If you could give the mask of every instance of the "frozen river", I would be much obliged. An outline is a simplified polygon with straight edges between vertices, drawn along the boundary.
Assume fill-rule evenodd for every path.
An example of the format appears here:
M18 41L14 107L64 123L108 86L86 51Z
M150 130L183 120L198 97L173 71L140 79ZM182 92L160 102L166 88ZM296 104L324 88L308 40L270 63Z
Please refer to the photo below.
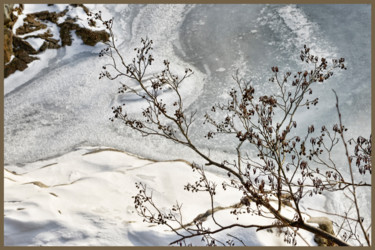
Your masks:
M302 112L297 115L300 132L306 133L308 125L314 124L317 129L324 124L329 128L338 121L332 89L335 89L340 99L340 106L345 126L349 128L348 135L355 138L360 135L368 138L371 132L371 5L178 5L87 5L94 10L101 10L106 18L114 16L117 44L127 59L131 59L131 51L140 44L140 39L147 37L154 41L155 65L148 74L157 73L164 59L171 61L171 69L182 75L185 67L193 68L194 74L185 83L182 90L187 110L198 110L198 118L193 128L192 141L218 159L234 155L233 141L218 138L209 141L203 137L210 128L202 126L204 114L209 111L214 103L225 101L227 97L225 93L235 84L231 76L238 70L240 75L253 83L257 91L265 96L275 89L268 80L271 75L271 66L278 66L282 72L306 70L299 58L299 53L305 43L314 54L328 58L345 57L348 70L337 73L330 80L315 86L314 95L321 101L310 113ZM142 137L117 122L112 123L108 120L112 115L111 107L124 99L123 95L117 94L118 82L97 79L105 60L97 56L103 45L93 47L83 46L77 38L71 47L45 51L40 61L34 61L27 70L9 76L4 83L4 164L22 168L29 163L66 154L80 147L112 147L155 160L165 160L181 158L200 161L192 151L160 138ZM370 193L361 193L359 198L366 215L370 214ZM331 208L339 212L345 204L339 203L340 197L336 197L325 204L327 209ZM130 112L138 106L139 100L134 99L130 104Z
M302 117L305 124L336 123L332 87L339 95L345 123L355 137L359 132L366 137L370 134L370 72L370 7L366 5L181 5L106 5L91 7L98 9L102 8L104 13L115 17L117 35L121 50L125 54L138 45L141 37L149 37L155 41L154 56L159 63L166 58L178 68L192 67L195 72L185 93L190 109L198 109L202 118L212 104L225 98L224 92L233 85L232 75L237 70L256 85L259 92L266 93L273 87L268 81L271 66L278 65L282 71L298 69L304 66L299 62L299 51L305 43L317 54L330 58L337 56L346 58L348 70L337 75L326 84L316 86L315 93L321 100L315 116ZM105 145L118 148L153 158L175 158L187 154L191 156L190 151L156 138L142 138L108 121L111 114L111 107L116 99L117 83L97 79L104 61L97 58L100 45L94 49L84 46L74 48L61 49L44 60L46 67L38 72L30 68L5 80L5 86L22 85L11 91L6 91L4 103L5 107L4 122L5 163L20 164L54 156L68 152L79 146ZM230 151L230 144L214 142L210 145L202 137L205 130L200 129L192 138L202 147L208 147L219 152Z

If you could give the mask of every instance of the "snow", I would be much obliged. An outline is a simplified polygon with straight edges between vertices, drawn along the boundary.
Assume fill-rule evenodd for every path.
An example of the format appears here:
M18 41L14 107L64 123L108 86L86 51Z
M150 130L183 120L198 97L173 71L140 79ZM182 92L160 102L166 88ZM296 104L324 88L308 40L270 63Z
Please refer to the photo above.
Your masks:
M4 80L4 226L5 245L137 245L167 245L177 237L162 226L149 227L135 214L131 197L137 192L133 183L140 181L147 183L163 207L169 207L177 201L182 202L187 222L200 212L207 211L207 196L192 195L183 190L183 185L197 177L184 162L155 161L182 158L192 161L200 160L191 150L155 137L141 137L117 123L109 123L108 119L111 115L111 106L127 102L128 111L134 115L145 104L138 98L130 99L127 94L116 94L119 83L106 80L98 81L98 74L108 59L98 59L97 54L104 47L99 42L95 47L85 46L73 31L73 45L55 50L46 50L22 72L16 72ZM347 72L335 75L335 80L326 85L318 85L314 90L321 100L315 117L304 111L297 116L302 122L297 126L302 129L307 124L336 123L335 102L329 102L332 93L326 88L336 88L342 105L344 123L348 125L350 136L371 132L371 81L370 29L368 23L370 12L362 6L325 5L246 5L194 5L131 5L86 4L94 12L101 10L104 19L115 18L114 29L118 46L129 60L134 55L126 53L138 45L141 37L150 37L155 43L153 54L156 60L147 77L160 71L163 59L169 59L173 72L182 73L187 66L195 72L182 86L182 94L186 100L185 107L189 110L198 109L196 125L192 126L192 140L200 148L219 161L233 157L232 140L216 139L209 141L202 139L208 128L202 126L202 116L213 104L228 99L227 90L233 85L232 74L240 68L240 75L251 81L260 93L269 93L272 87L268 82L270 66L283 65L283 71L298 68L301 64L296 53L307 43L318 55L343 55L350 65ZM302 207L312 216L323 215L308 209L317 205L323 210L344 211L346 204L341 197L320 196L304 200ZM234 231L251 245L285 245L283 239L263 231L255 233L252 229L238 229ZM24 12L18 19L15 28L19 27L27 13L45 10L62 12L68 5L26 4ZM221 192L216 205L227 206L239 201L238 192ZM360 198L366 215L371 214L371 195L365 192ZM70 16L79 16L81 25L85 26L86 15L81 8L70 8ZM225 210L217 213L222 222L229 223L234 217ZM208 170L208 175L219 184L225 178L216 171ZM57 39L59 33L56 25L49 24L48 28ZM347 22L341 12L360 17ZM163 100L172 102L173 98L168 91L162 94ZM258 223L270 223L258 217L245 218ZM313 246L312 235L306 234L307 242ZM214 227L213 221L209 219L207 223ZM32 182L46 185L36 186ZM292 215L285 209L286 216ZM198 238L194 243L201 244Z
M96 245L109 246L138 245L167 245L178 237L165 226L154 226L150 227L136 214L132 198L137 192L134 182L144 182L153 192L153 198L162 209L170 209L178 200L184 212L183 223L190 223L197 214L206 212L211 207L207 193L193 193L182 190L185 184L196 181L199 176L183 161L163 162L158 162L146 159L107 147L91 147L80 149L56 158L34 162L21 167L10 165L4 167L4 186L6 191L4 198L4 244L8 246L14 245L73 246L91 246ZM232 232L240 235L249 234L245 239L246 243L253 245L285 245L281 237L265 232L255 233L254 229L247 230L235 228ZM224 191L219 187L215 206L228 206L238 203L241 194L235 191ZM229 214L230 208L217 213L216 218L223 226L232 223L236 216ZM240 221L246 221L256 224L265 225L271 221L261 217L248 215L240 217ZM226 178L207 172L207 177L220 185ZM207 225L214 229L215 225L208 217ZM313 244L312 235L305 234L309 243ZM293 211L286 209L284 213L288 216L293 216ZM219 237L224 240L227 236L224 234Z
M8 77L4 81L4 96L19 87L23 85L40 74L43 69L48 69L52 64L63 63L75 56L81 53L91 53L96 55L106 46L100 42L94 47L83 44L82 40L78 38L75 32L71 32L73 42L71 46L66 46L58 51L48 50L36 56L40 59L27 65L29 67L22 72L18 71ZM23 25L23 20L27 14L43 11L58 12L62 12L67 8L69 10L65 16L59 18L58 23L62 23L67 18L73 18L78 17L77 25L95 30L103 30L103 26L93 27L89 27L87 24L87 15L80 6L75 8L66 4L56 4L49 6L46 4L25 4L23 12L18 18L13 28L13 33L16 33L17 28ZM45 22L47 28L28 33L20 36L22 38L28 36L33 36L45 33L48 29L53 36L51 38L60 40L59 29L56 24L49 22ZM39 38L28 38L27 41L32 45L34 49L38 50L43 43L44 40ZM110 15L106 13L102 15L106 18ZM62 58L55 58L59 54L59 55L63 54ZM96 7L100 8L101 4Z
M55 4L51 6L49 6L46 4L24 4L24 8L21 15L19 15L17 20L13 27L13 33L15 34L17 29L22 26L23 26L23 22L24 18L29 14L44 11L56 12L60 12L64 10L67 6L66 4ZM18 15L17 12L14 12L15 15Z
M18 18L14 25L13 24L13 28L12 30L13 34L16 34L16 30L20 27L23 26L23 21L26 16L26 15L27 14L23 13L20 15L19 16L17 12L13 12L13 15L14 13L17 17L18 15Z
M12 55L11 56L8 63L4 64L6 65L10 63L14 58L16 56Z
M310 23L303 13L298 9L296 5L288 5L284 7L279 9L279 13L281 17L289 28L294 31L294 32L297 36L297 39L301 41L301 42L305 42L312 37L312 31L314 24Z
M59 24L64 22L68 19L78 19L78 24L83 27L88 27L87 22L87 17L88 17L84 10L80 7L67 6L69 11L68 11L67 15L65 15L59 18L58 21Z
M29 38L25 40L36 50L36 51L40 49L39 48L43 45L44 41L43 39L39 38Z
M114 95L120 83L106 80L98 81L98 75L108 58L100 59L97 55L104 45L99 43L93 47L83 45L73 32L73 45L55 50L47 50L40 55L40 60L33 62L26 70L10 75L4 82L4 93L10 97L5 109L6 116L12 121L12 117L40 115L37 127L17 123L16 127L5 125L7 133L13 134L12 142L17 142L7 149L7 156L19 158L21 152L26 153L23 159L30 162L35 160L71 150L72 144L80 144L90 138L88 145L99 145L103 143L116 147L122 145L124 138L117 137L116 128L107 120L111 115L110 111L112 106L123 103L124 95ZM193 68L194 76L186 80L182 87L185 100L185 107L191 105L199 96L204 85L204 76L192 66L175 56L167 56L173 51L170 39L171 34L166 33L160 39L166 39L165 47L154 48L155 54L159 59L154 62L149 72L150 76L154 73L163 68L163 59L168 58L171 62L173 71L181 75L187 67ZM151 11L153 6L146 6L144 10L149 15L156 15L160 19L162 15L166 19L178 19L172 5L160 5L157 13ZM115 34L124 34L124 37L120 37L118 45L121 51L132 51L130 43L138 47L140 38L146 34L135 34L134 41L127 43L120 43L127 35L123 30ZM130 111L140 109L139 100L129 101L128 106ZM151 20L147 19L142 19L134 22L146 21L150 23L139 23L139 31L151 24ZM38 134L55 135L56 146L49 146L52 142L49 136L37 136ZM8 116L16 110L7 108L17 103L17 116ZM14 136L21 136L29 142L26 143L21 142L23 139L17 141ZM108 10L101 13L109 16L109 11L116 5L110 5ZM120 29L121 19L115 23L114 29ZM85 109L86 116L78 116L77 112L82 114L81 108ZM179 27L167 27L167 31L172 32ZM169 99L170 93L160 96L165 100ZM149 151L150 155L157 156L158 152ZM26 106L31 107L25 114L22 110L26 111ZM167 21L162 21L159 25L166 25ZM16 97L19 93L24 93L22 97ZM100 141L92 142L91 140L96 138ZM126 18L122 13L118 13L121 17ZM17 90L14 96L10 92ZM122 11L127 8L116 8ZM14 135L13 128L18 131ZM170 18L165 14L170 13ZM138 145L141 151L142 146ZM43 111L47 111L48 115Z
M320 57L323 56L331 58L337 57L337 49L335 48L335 44L330 43L321 33L321 27L315 22L310 20L309 18L302 8L303 5L289 4L291 5L282 5L275 8L271 5L265 6L263 11L269 9L270 9L274 12L260 17L258 20L261 25L268 25L274 32L281 33L278 35L282 36L282 45L286 49L290 49L293 47L300 50L305 45L309 46L314 54Z
M55 50L47 50L37 55L38 59L39 60L35 60L29 64L28 63L28 68L27 68L23 71L17 71L11 75L4 79L4 95L8 94L9 93L28 82L28 81L32 79L36 76L44 69L48 68L49 64L49 62L56 54L57 56L57 51Z

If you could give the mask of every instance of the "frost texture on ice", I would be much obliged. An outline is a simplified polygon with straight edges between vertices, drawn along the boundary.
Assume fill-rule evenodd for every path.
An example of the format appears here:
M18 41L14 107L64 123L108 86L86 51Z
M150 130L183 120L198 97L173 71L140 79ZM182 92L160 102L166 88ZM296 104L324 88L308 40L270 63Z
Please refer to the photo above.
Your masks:
M234 142L230 138L214 139L210 144L203 136L209 128L202 126L204 112L210 110L213 103L229 99L226 93L233 85L232 75L238 68L240 76L252 81L259 94L268 94L273 86L268 82L271 67L277 65L283 71L300 69L299 51L305 43L315 52L330 58L336 55L346 58L348 70L335 76L325 84L314 86L314 94L319 97L320 103L314 110L316 116L304 111L295 116L300 122L297 127L304 133L307 125L314 124L317 129L323 124L332 125L337 122L332 87L339 95L344 124L349 128L348 136L369 135L371 128L371 64L370 9L364 5L347 6L343 5L196 5L103 5L89 4L90 9L101 10L105 18L115 17L115 31L119 47L129 60L133 57L132 49L140 44L140 39L147 36L153 40L155 45L153 53L156 61L148 76L160 71L163 59L168 59L176 73L183 73L185 67L193 68L194 74L183 87L183 94L187 100L186 107L189 111L197 109L200 117L192 128L192 141L218 159L226 159L232 155ZM191 160L200 160L190 150L156 137L143 138L127 129L118 122L110 123L111 107L126 101L131 113L142 107L140 99L116 94L119 83L106 80L98 81L98 74L106 59L98 59L97 54L103 46L99 44L93 48L82 44L78 38L74 37L73 46L55 50L46 50L41 56L41 60L32 62L25 71L15 73L4 81L4 156L6 165L18 166L18 170L32 168L27 163L46 159L72 151L80 146L109 146L156 159L173 159L185 157ZM26 5L26 10L31 12L47 8L47 5ZM339 210L338 198L326 206L330 208ZM79 178L83 175L77 171L69 175L70 181ZM82 231L76 238L85 238L87 232ZM54 5L57 11L63 10L65 5ZM364 194L361 201L369 201L369 194ZM62 230L60 234L68 238L68 231ZM134 232L129 232L129 239L134 239ZM52 236L44 233L45 240ZM169 99L167 91L164 96ZM17 21L16 26L22 24Z
M215 102L224 101L228 98L227 92L233 84L232 75L238 68L240 76L252 82L260 94L269 92L273 87L268 81L271 66L278 65L284 71L301 67L296 54L304 43L310 43L317 51L321 51L331 56L339 50L346 56L349 65L347 72L335 76L335 80L328 82L329 86L317 85L314 90L321 102L317 109L321 119L317 120L306 112L302 112L299 117L303 122L299 124L299 129L310 123L336 123L334 102L327 102L333 95L327 88L337 89L342 105L344 123L350 128L354 135L364 131L369 131L370 96L368 89L370 85L370 71L366 63L370 63L370 57L366 55L366 48L370 49L370 39L362 40L365 36L358 34L350 35L355 42L349 46L345 41L335 37L342 36L345 32L331 30L330 27L355 30L368 34L363 23L351 22L352 27L334 25L337 18L325 20L326 25L321 25L318 19L308 18L318 12L311 7L296 5L250 5L245 7L237 5L196 6L176 5L87 5L94 11L101 10L105 19L113 16L115 20L114 30L119 47L125 54L127 59L131 59L134 54L132 48L139 46L141 37L148 37L154 40L154 56L157 60L149 72L150 77L162 68L162 60L169 59L173 72L182 73L186 67L192 67L195 73L183 86L182 92L186 100L185 108L192 110L198 109L197 133L192 134L192 139L201 147L210 147L212 151L231 153L231 141L225 144L215 141L211 144L202 137L210 128L199 126L203 121L203 115ZM154 157L178 158L182 155L193 157L189 150L170 144L159 138L142 138L127 130L117 123L111 124L108 120L111 115L111 106L127 102L127 108L131 113L142 108L141 102L138 98L132 99L127 95L116 94L120 83L97 79L102 66L108 59L98 59L97 54L104 45L99 44L94 47L86 46L73 34L73 46L54 50L46 50L41 56L41 60L32 62L29 68L22 72L17 72L5 80L5 126L5 163L22 163L53 156L69 151L79 145L107 145ZM26 5L27 13L48 8L64 9L64 5L49 7L45 5ZM350 79L360 79L354 86ZM355 119L346 119L350 113ZM166 101L170 94L165 92ZM360 30L354 25L361 25ZM202 21L206 25L198 25Z
M315 23L310 21L302 10L295 5L288 5L277 10L280 16L286 25L291 31L294 36L293 40L291 42L298 48L302 48L306 43L312 50L317 56L336 57L335 49L334 45L328 44L328 42L318 38L316 35L320 33L319 26Z
M121 148L127 137L126 133L119 131L118 125L111 124L108 120L111 116L111 109L112 105L122 104L123 96L116 95L119 82L105 80L99 81L98 76L102 66L108 59L98 60L97 54L103 46L99 44L93 48L82 44L78 38L73 33L73 46L67 47L57 50L47 50L37 65L32 65L23 72L18 72L5 80L6 103L5 108L5 131L7 135L5 141L7 145L5 162L28 162L66 152L81 144L92 145L107 145ZM172 70L180 75L184 72L185 68L190 66L174 56L172 47L173 33L176 38L178 26L182 18L183 5L178 5L177 9L170 5L148 5L141 8L137 6L132 6L132 11L140 11L139 15L124 15L124 12L130 12L129 8L120 8L116 5L96 6L91 6L94 10L105 9L102 13L105 18L109 18L113 14L116 21L114 27L116 34L122 34L117 41L122 52L131 51L134 46L139 46L141 37L152 36L158 45L155 49L158 58L150 69L149 75L161 71L163 59L169 59L173 65ZM187 107L198 97L203 84L202 76L198 70L194 73L194 79L188 79L182 88ZM128 103L130 114L134 108L139 110L139 99ZM126 33L122 31L121 23L134 21L131 31L125 27ZM142 146L137 142L138 147L132 149L144 151ZM169 97L167 92L165 96L167 102ZM56 57L50 56L57 52ZM135 20L128 20L131 16ZM111 12L115 9L120 12ZM13 91L20 86L19 90ZM138 139L133 139L133 143Z

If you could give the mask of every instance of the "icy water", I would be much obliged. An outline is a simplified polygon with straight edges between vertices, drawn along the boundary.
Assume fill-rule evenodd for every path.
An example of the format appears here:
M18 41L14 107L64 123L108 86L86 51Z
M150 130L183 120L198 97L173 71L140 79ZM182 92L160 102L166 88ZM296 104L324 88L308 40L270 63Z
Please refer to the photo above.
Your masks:
M346 58L348 70L337 74L324 84L315 86L314 94L320 98L320 104L313 110L314 114L301 113L299 127L305 129L308 124L332 126L337 120L333 90L339 95L344 124L349 128L349 135L354 137L361 135L368 137L371 131L371 58L370 5L141 5L103 5L94 8L103 8L104 13L114 16L119 47L129 59L132 48L140 45L140 37L148 37L154 40L154 55L157 65L150 73L157 72L163 60L168 58L173 68L182 73L185 67L191 67L195 73L184 85L183 93L189 110L197 110L201 118L197 120L192 139L199 147L210 150L210 154L218 158L233 153L233 143L225 139L208 141L202 137L208 130L202 126L204 113L210 110L213 103L224 101L226 97L224 93L234 85L232 76L238 68L241 76L252 81L259 93L267 94L275 88L268 82L272 66L279 66L281 71L298 71L305 68L299 58L299 52L306 43L317 55L329 58L342 57ZM85 51L66 49L60 49L47 60L48 67L28 77L19 74L5 80L5 85L17 84L21 86L4 94L4 164L15 164L21 167L26 163L49 158L69 152L81 146L109 146L154 159L173 159L180 158L199 160L190 150L155 137L141 137L117 123L109 122L112 106L125 98L117 93L118 83L97 79L104 61L97 56L100 47L91 51L85 46ZM369 205L370 198L363 196ZM139 105L136 99L133 106Z
M115 17L120 47L125 54L138 45L141 37L149 37L155 41L154 55L159 63L166 58L181 72L184 67L193 67L195 74L189 80L185 95L191 110L199 109L201 118L213 103L226 99L224 94L233 84L232 76L237 69L247 79L251 79L260 93L268 93L273 87L267 80L271 74L270 67L277 65L284 71L303 67L299 61L299 51L305 43L317 54L330 58L337 56L346 58L348 70L337 75L324 85L316 86L315 93L320 96L321 103L317 109L317 116L305 116L301 118L307 123L336 123L332 89L336 90L339 95L345 123L353 134L368 136L370 132L370 9L368 5L161 5L131 5L127 6L105 5L106 10ZM5 127L5 163L16 163L20 164L68 152L80 145L102 145L111 146L157 158L174 158L191 152L157 138L141 138L115 124L108 122L111 112L110 107L121 97L115 96L118 83L98 79L98 74L104 61L98 60L97 53L83 52L67 57L67 51L61 49L49 62L49 66L19 88L5 95ZM200 128L193 138L202 148L210 144L201 136L207 131ZM230 150L230 145L214 142L209 146L220 151ZM5 80L7 84L12 84L12 78ZM201 127L202 118L196 122Z

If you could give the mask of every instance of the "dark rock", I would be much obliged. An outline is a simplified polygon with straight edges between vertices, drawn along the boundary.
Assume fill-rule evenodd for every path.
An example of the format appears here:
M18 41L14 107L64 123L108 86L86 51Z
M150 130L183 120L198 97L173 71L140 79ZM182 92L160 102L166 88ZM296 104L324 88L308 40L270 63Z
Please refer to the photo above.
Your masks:
M72 44L71 31L75 30L77 35L78 36L79 36L86 45L94 46L95 45L99 42L105 42L109 40L109 34L105 31L103 30L99 31L95 31L85 28L81 27L72 20L70 19L71 20L67 20L59 25L60 29L60 37L62 42L62 46L66 46L66 45L70 46Z
M47 30L47 32L41 34L33 35L24 36L23 39L35 38L47 39L51 37L53 37L53 35L50 30Z
M36 59L36 57L34 57L30 56L27 52L23 50L20 50L15 52L15 57L16 57L22 61L26 63L29 63Z
M11 74L18 70L21 71L22 71L28 67L26 62L17 57L15 57L10 63L4 66L4 78L8 77ZM28 54L26 60L30 62L31 61L38 59L39 58L31 57Z
M37 30L43 29L47 28L46 24L45 24L39 21L47 21L55 23L57 23L59 17L62 17L67 13L68 9L65 9L65 10L59 13L46 11L36 12L37 13L28 14L24 19L24 24L16 30L16 35L21 35L36 31Z
M55 23L57 23L59 17L63 17L68 11L68 9L65 9L65 10L59 13L46 11L43 11L31 14L31 16L38 18L40 20L45 21L49 21Z
M47 40L43 43L38 52L42 52L46 50L47 49L57 49L61 47L58 43L58 40L52 39L45 39Z
M329 218L325 217L312 217L306 222L313 223L317 223L319 228L324 231L328 232L330 234L334 235L333 224L332 222ZM316 235L314 236L314 240L318 245L319 246L336 246L333 242L322 237L318 235Z
M34 16L29 14L24 18L24 22L22 27L17 28L16 33L17 35L21 35L33 32L38 30L47 28L47 25L42 23L34 18L36 17Z
M27 68L27 64L39 58L31 56L47 50L45 49L56 49L68 45L68 46L72 45L72 41L71 32L76 32L77 36L81 38L84 44L92 46L96 45L99 42L105 42L109 40L109 34L104 30L98 31L94 31L87 28L81 27L76 23L77 18L69 18L62 23L58 24L57 22L59 18L65 16L69 9L68 7L64 11L57 13L55 12L43 11L26 15L22 26L16 29L16 36L12 32L13 25L17 19L17 16L12 13L17 10L20 15L23 9L22 3L19 7L7 13L7 21L8 25L4 27L4 62L7 63L4 67L4 77L6 77L18 70L22 71ZM60 29L60 40L54 39L52 32L48 30L42 34L30 35L21 38L17 35L24 35L39 30L46 29L47 27L46 22L51 22L57 24ZM37 51L25 40L29 38L39 38L44 40L42 45ZM74 7L80 7L88 14L90 13L89 9L82 4L70 4ZM96 22L92 20L89 24L91 26L96 26ZM13 60L9 61L13 54L14 56Z
M48 48L51 49L57 49L61 47L58 42L59 42L59 41L55 39L49 38L50 39L46 39L46 40L48 44Z
M68 20L58 25L60 28L60 37L62 46L66 46L66 45L70 46L72 43L71 31L74 30L76 30L79 26L76 24L71 20Z
M58 43L59 42L49 42L48 44L48 48L51 49L57 49L61 47Z
M47 49L57 49L61 47L59 44L59 40L52 38L53 36L54 35L50 32L52 31L48 29L47 31L41 34L33 35L29 35L24 37L23 39L25 40L31 38L39 38L45 40L44 42L37 52L38 53L45 51Z
M76 33L82 40L86 45L94 46L99 42L107 42L109 39L109 34L105 31L104 30L100 31L93 31L89 29L83 28L81 28L77 30Z
M4 25L7 29L8 28L12 29L15 22L16 22L18 18L19 17L12 12L16 12L15 11L19 14L18 15L22 14L23 6L21 3L18 7L14 7L14 4L4 4Z
M5 78L12 74L16 71L18 70L22 71L27 68L27 64L19 59L17 58L13 58L13 60L8 64L4 66L4 78Z
M8 63L9 62L11 57L13 53L13 34L11 30L6 28L4 30L4 63Z
M37 52L28 42L23 40L22 38L15 36L13 38L13 51L15 52L19 50L23 50L30 54L37 54Z
M4 4L4 24L7 25L11 20L11 15L13 8L14 4Z
M58 18L57 16L56 18L56 12L52 12L52 13L48 11L40 11L42 12L38 12L30 14L30 16L34 18L38 18L39 20L43 20L43 21L47 20L51 22L56 23Z
M71 6L76 7L80 7L84 10L86 14L89 14L91 12L89 10L85 5L81 4L70 4Z
M94 27L96 27L96 23L95 20L91 19L89 21L89 26Z
M12 61L4 66L4 77L8 77L11 74L18 70L22 71L27 68L27 64L39 58L30 56L30 54L37 54L37 52L29 43L25 41L21 38L16 36L13 36L12 42L13 50L14 57Z
M47 48L52 49L56 49L62 47L58 44L59 42L59 40L53 38L52 39L53 35L50 30L47 30L47 32L41 34L25 36L24 39L33 38L39 38L45 40L45 41L38 51L39 52L45 51Z
M48 47L49 43L45 41L44 41L42 45L39 49L39 52L41 52L45 51Z

